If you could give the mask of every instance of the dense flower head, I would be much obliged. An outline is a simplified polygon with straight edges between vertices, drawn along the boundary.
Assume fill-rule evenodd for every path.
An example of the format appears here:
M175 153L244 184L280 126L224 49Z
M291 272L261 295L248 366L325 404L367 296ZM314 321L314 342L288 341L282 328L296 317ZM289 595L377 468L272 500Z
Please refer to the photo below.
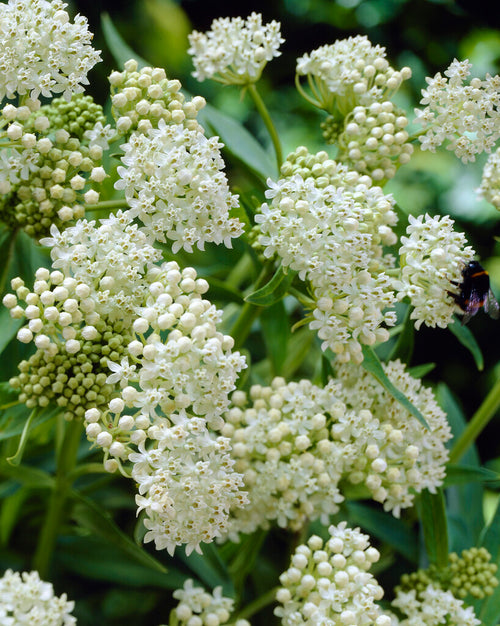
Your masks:
M309 281L314 300L314 307L310 328L317 329L323 350L331 348L341 361L362 362L362 346L388 340L388 331L381 326L395 324L395 312L386 309L394 304L395 298L391 281L386 271L393 266L393 257L384 253L383 246L395 243L396 237L391 227L396 223L392 197L384 195L379 187L371 188L371 180L329 160L326 154L308 155L306 149L299 149L283 167L284 176L276 182L268 180L267 198L271 200L270 204L264 203L255 219L261 232L256 242L264 248L265 257L279 256L283 266L298 272L301 279Z
M36 281L31 292L20 278L13 279L12 287L16 292L5 295L3 302L14 319L26 318L27 322L17 333L18 340L23 343L34 343L36 347L35 353L19 363L20 374L10 379L11 387L20 390L19 400L31 408L37 406L46 407L53 401L62 408L66 419L81 418L90 407L106 407L114 391L113 387L106 382L108 373L108 360L119 360L125 350L130 333L121 321L111 322L100 316L92 309L93 300L88 286L61 272L40 268L36 273Z
M69 20L69 16L65 10L66 4L60 0L9 0L8 4L0 3L0 101L5 97L12 99L16 94L23 95L28 94L31 99L36 100L39 96L50 97L54 94L62 94L68 101L72 94L82 92L84 85L88 84L87 73L100 59L99 51L94 50L91 45L93 35L88 30L86 18L77 15L73 24Z
M176 546L185 545L188 556L194 549L201 554L200 543L209 543L226 529L230 507L242 507L246 502L246 493L240 490L243 486L242 476L233 469L234 461L230 455L229 439L222 437L215 437L209 433L205 420L188 416L182 411L177 414L170 415L170 419L157 419L147 432L147 438L138 444L138 452L129 454L129 460L133 463L132 476L138 485L139 494L135 496L139 512L145 510L144 525L148 531L144 538L144 542L154 541L157 549L166 549L173 556Z
M453 320L453 315L458 309L452 294L459 295L459 286L462 281L462 272L468 262L472 260L475 253L472 247L466 245L465 234L453 230L454 221L448 216L433 217L427 214L416 217L409 215L409 225L406 231L408 236L401 237L402 246L399 250L401 272L399 280L395 282L399 300L408 297L413 307L411 318L416 320L415 325L417 329L424 323L428 326L446 328Z
M194 30L189 36L190 47L187 52L192 55L195 68L194 77L201 81L209 78L225 84L237 84L244 85L256 82L260 77L267 62L280 55L279 47L284 41L280 32L280 23L273 20L267 24L262 25L262 15L254 12L245 20L240 17L232 18L220 18L213 21L210 29L206 34Z
M337 424L332 426L333 440L344 443L345 478L355 484L364 484L370 491L374 499L381 503L398 518L402 509L412 506L416 494L427 488L432 494L443 483L448 452L444 445L452 436L445 414L439 406L431 389L424 387L420 380L411 376L400 361L391 361L383 365L386 375L396 388L403 393L422 414L429 426L429 431L391 395L381 385L372 375L359 367L349 364L337 367L336 371L340 385L337 397L353 410L340 417Z
M367 106L375 102L382 102L390 99L404 81L411 77L411 70L407 66L397 71L390 66L386 58L385 48L378 45L373 46L366 36L360 35L337 41L330 45L325 45L297 59L297 76L307 76L315 85L314 96L318 100L314 103L337 118L344 118L356 105Z
M353 529L347 527L346 522L342 522L336 526L330 526L328 530L330 537L325 541L314 534L305 544L298 547L292 557L290 567L279 577L282 587L278 590L276 599L283 606L278 606L274 612L281 619L282 626L294 626L318 624L330 624L334 626L354 625L365 626L391 626L391 619L382 614L376 602L382 598L383 590L369 571L373 563L379 561L380 553L370 545L368 536L361 533L359 528Z
M299 530L308 520L320 518L326 522L329 515L338 512L338 503L343 500L338 488L343 466L343 447L333 442L329 436L329 428L333 419L345 414L345 407L335 396L335 387L323 389L306 380L287 383L281 378L275 378L270 387L251 386L249 406L246 395L237 390L232 397L233 405L224 417L226 423L222 432L230 437L237 471L243 474L250 505L234 512L228 535L236 539L239 533L249 534L260 528L268 528L274 520L279 526Z
M180 81L168 79L164 69L146 66L139 69L137 61L132 59L126 62L122 72L114 71L109 77L111 92L112 114L116 121L116 127L120 134L125 135L135 130L146 132L152 128L156 128L161 119L168 124L182 124L186 129L197 130L201 128L196 119L197 114L205 105L205 99L197 95L188 101L182 93Z
M408 617L405 619L396 621L397 626L436 626L440 624L448 626L479 626L482 622L475 617L474 609L470 607L465 607L463 601L455 597L451 592L429 585L419 598L414 590L404 592L400 590L391 604Z
M490 155L483 169L482 177L480 186L477 190L479 196L492 204L496 209L500 210L500 147L495 152Z
M422 150L428 150L435 152L436 147L448 142L447 149L454 151L455 155L465 163L475 160L475 156L483 151L490 152L500 135L500 76L491 77L488 73L485 79L472 78L468 84L463 83L469 76L472 65L468 60L460 61L455 59L444 73L445 77L438 73L432 78L425 78L429 86L422 91L422 98L419 104L426 105L424 109L415 109L417 123L421 124L426 132L419 136Z
M367 174L375 181L382 181L392 178L400 165L409 162L413 150L406 127L408 120L403 110L396 108L391 101L386 100L382 102L376 102L366 107L357 105L350 114L345 118L343 132L338 138L340 152L337 159L349 167L363 174Z
M52 584L41 580L37 571L17 573L8 568L0 579L0 623L6 626L15 626L23 624L39 624L45 626L72 626L77 623L76 618L70 615L74 608L74 602L67 600L66 594L55 596Z
M212 593L207 592L201 587L195 586L192 579L187 579L184 583L183 588L178 589L173 592L173 597L179 600L179 603L175 609L175 614L180 626L222 626L229 622L234 605L234 600L222 595L222 587L218 586L214 588ZM244 620L237 620L234 626L250 626L248 621Z
M83 217L86 204L95 204L99 198L99 186L107 176L102 166L103 148L90 142L84 135L86 129L94 127L96 120L103 119L102 108L94 104L90 97L77 96L69 102L63 99L56 99L53 103L31 111L26 105L16 107L8 103L1 112L5 127L0 136L7 144L0 152L0 218L13 229L22 228L28 235L38 238L48 233L51 226L61 227L70 221Z
M206 138L200 130L189 130L181 124L166 124L162 119L156 129L152 129L146 134L134 132L127 143L121 146L125 153L122 159L123 165L118 168L119 179L115 185L116 189L123 189L130 208L127 213L133 218L139 217L143 225L143 230L156 239L163 242L171 240L174 254L182 248L191 253L194 244L202 250L206 242L222 243L231 248L231 239L240 236L243 231L243 224L236 218L229 218L229 211L238 205L238 196L231 194L223 169L224 163L220 153L222 145L217 137Z

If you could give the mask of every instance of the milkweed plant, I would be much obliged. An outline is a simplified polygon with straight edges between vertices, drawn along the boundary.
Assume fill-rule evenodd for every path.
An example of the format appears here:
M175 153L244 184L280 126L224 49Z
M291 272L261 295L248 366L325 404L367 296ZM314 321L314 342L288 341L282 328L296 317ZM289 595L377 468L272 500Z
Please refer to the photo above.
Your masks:
M142 623L196 626L271 624L414 626L497 624L500 617L497 565L500 555L500 510L469 534L464 527L459 551L453 551L449 537L452 494L499 475L479 465L471 447L500 404L500 381L465 425L450 421L452 402L423 380L427 367L410 367L411 348L423 326L447 328L480 359L479 345L461 319L472 296L480 309L492 296L463 281L464 269L479 256L450 216L436 213L406 215L385 187L415 155L449 149L466 165L483 152L490 154L477 193L500 210L500 76L475 77L469 60L454 60L423 85L415 110L403 110L397 95L413 75L409 67L392 68L385 48L360 35L324 44L296 60L296 89L321 120L312 146L298 145L288 155L258 85L269 63L279 59L286 32L276 20L265 24L261 15L214 19L210 31L189 34L194 79L215 81L251 100L268 136L267 149L237 121L184 89L175 76L133 57L109 74L109 100L104 108L85 93L88 72L101 60L84 16L70 18L61 0L12 0L0 5L0 187L2 322L0 345L12 371L0 388L1 492L0 625L99 623L83 610L87 589L108 580L98 547L115 550L124 573L129 562L152 588L164 590L166 613L143 610ZM95 569L78 567L79 558L94 551ZM238 188L238 178L247 176L253 187Z

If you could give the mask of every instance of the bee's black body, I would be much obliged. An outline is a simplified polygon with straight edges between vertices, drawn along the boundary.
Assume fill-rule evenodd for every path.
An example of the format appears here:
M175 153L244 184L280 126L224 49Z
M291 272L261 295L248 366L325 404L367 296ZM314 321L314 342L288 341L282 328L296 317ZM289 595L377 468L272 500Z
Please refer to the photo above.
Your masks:
M500 317L500 308L490 288L490 283L489 276L485 269L476 261L470 261L464 268L462 274L462 281L459 285L460 291L459 295L451 293L450 294L463 312L462 324L467 323L482 307L492 318L497 319Z

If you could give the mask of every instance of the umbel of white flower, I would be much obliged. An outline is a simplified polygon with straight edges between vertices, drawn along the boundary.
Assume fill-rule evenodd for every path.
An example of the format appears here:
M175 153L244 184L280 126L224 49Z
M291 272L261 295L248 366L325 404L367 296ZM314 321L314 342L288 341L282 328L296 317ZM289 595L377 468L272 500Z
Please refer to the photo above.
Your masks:
M411 70L407 66L398 71L394 70L387 61L385 48L378 45L373 46L366 36L359 35L342 40L338 40L333 44L323 46L297 59L297 86L306 99L331 114L336 119L342 119L358 105L367 106L373 103L389 100L403 82L411 77ZM299 81L299 76L307 76L312 88L312 98L302 88Z
M88 30L86 18L77 15L73 24L69 20L69 16L65 10L66 4L60 0L9 0L8 4L0 3L0 102L4 97L13 98L17 95L28 95L33 101L41 96L50 97L54 94L62 94L68 101L73 93L81 93L88 82L87 73L100 59L99 51L94 50L91 45L93 35Z
M437 147L448 141L447 149L454 151L455 155L465 163L475 160L476 155L484 151L490 153L500 135L500 77L487 74L484 80L473 77L468 85L463 83L469 76L472 65L468 60L460 61L454 59L442 77L439 72L432 78L425 78L429 86L422 91L422 98L419 104L426 105L424 109L415 109L416 116L415 121L423 126L426 132L419 136L422 150L429 150L434 152Z
M238 196L231 194L223 171L224 163L220 153L221 144L217 137L206 138L199 128L190 130L181 124L168 124L161 119L156 127L146 133L134 132L127 143L122 145L125 154L122 158L123 165L118 168L119 179L115 184L116 189L124 190L130 209L126 212L132 218L139 218L143 224L142 228L148 235L161 242L172 241L172 250L175 254L181 248L191 253L194 244L202 251L206 242L222 243L231 248L231 239L240 236L243 231L243 224L236 218L229 218L229 211L238 205Z
M407 296L414 308L411 314L411 319L415 319L415 326L418 330L423 323L428 326L446 328L453 320L453 315L457 310L457 306L451 294L459 295L459 286L462 281L462 272L467 263L473 259L475 253L471 246L467 246L465 234L453 230L454 221L448 216L433 217L427 214L416 217L409 215L409 225L406 231L408 236L401 237L402 246L399 250L401 271L399 279L394 283L400 301Z
M369 571L373 563L379 561L380 553L370 545L368 536L361 533L359 528L353 529L347 527L346 522L342 522L337 526L330 526L328 530L330 537L326 541L315 535L309 538L307 544L299 546L292 557L290 567L279 577L283 587L277 591L276 599L280 604L273 613L281 618L282 626L297 626L315 624L328 624L334 626L391 626L391 618L382 614L376 602L383 597L383 590Z
M71 626L76 625L77 621L71 614L74 608L74 602L67 600L66 594L55 596L52 584L41 580L37 571L18 573L8 569L0 579L0 624L7 626L17 626L23 624L37 624L45 626Z
M483 198L495 206L496 209L500 210L500 147L495 152L490 155L483 169L481 184L477 191L479 196Z
M263 26L261 14L254 12L245 20L240 17L232 18L220 18L213 21L210 29L206 34L194 30L189 36L190 47L187 52L192 55L195 68L194 77L201 81L209 78L224 84L246 85L258 81L267 62L280 55L279 47L284 41L280 32L280 22L273 21Z
M370 345L388 340L388 331L382 325L393 326L396 320L394 311L388 310L395 302L392 282L386 271L394 265L393 256L384 254L383 245L393 245L397 239L391 227L397 222L392 196L385 196L380 188L371 186L371 178L351 171L329 159L325 152L309 155L306 148L301 147L289 156L282 167L282 177L276 183L269 179L266 197L272 200L270 204L264 203L255 219L261 232L256 242L264 248L264 255L269 258L277 255L281 260L282 265L298 272L301 279L310 283L314 300L314 308L310 328L318 330L323 350L330 348L341 362L352 360L358 363L363 360L362 345Z

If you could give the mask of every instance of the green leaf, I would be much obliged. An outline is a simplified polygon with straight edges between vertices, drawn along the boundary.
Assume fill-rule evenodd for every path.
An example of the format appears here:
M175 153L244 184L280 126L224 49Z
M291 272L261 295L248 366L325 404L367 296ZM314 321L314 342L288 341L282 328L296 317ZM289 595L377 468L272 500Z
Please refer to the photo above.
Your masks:
M25 323L26 319L12 319L8 310L6 309L0 303L0 328L2 329L0 335L0 353L2 353L5 348L16 335L20 327Z
M129 555L134 561L159 572L165 573L167 571L166 567L132 541L114 522L109 514L101 509L93 500L84 496L75 490L71 490L71 497L76 501L72 511L72 516L79 525L89 530L95 535L100 537L106 542L119 548Z
M26 422L29 418L30 413L24 404L19 404L0 411L0 441L21 435L25 427ZM30 430L33 430L42 424L55 417L61 410L58 406L50 406L45 409L41 409L37 414L30 425Z
M500 499L499 499L495 513L490 523L485 528L480 539L480 546L484 547L489 551L492 556L492 561L496 563L496 562L500 561Z
M492 596L487 597L484 601L478 617L480 618L482 626L497 626L500 622L500 586L498 586Z
M271 279L266 285L245 297L245 301L258 306L270 306L282 299L287 292L296 274L296 272L289 270L285 273L281 265L280 265Z
M9 382L2 382L0 385L0 410L5 410L6 406L14 405L18 403L19 391L15 390L10 386Z
M0 465L0 475L20 483L27 487L38 488L53 488L54 484L54 477L47 472L38 468L22 464L15 466L2 462Z
M417 378L423 378L436 367L436 363L427 363L416 366L407 369L407 371L412 377Z
M310 352L315 340L314 335L309 328L302 328L292 334L288 342L288 348L286 358L282 368L282 374L286 379L290 379L300 367L303 364L306 357Z
M413 355L415 331L414 322L410 317L412 307L408 306L402 326L403 326L402 330L399 334L393 349L389 355L388 360L393 360L400 359L404 364L409 364Z
M267 355L271 362L273 376L281 375L284 361L286 357L289 332L289 328L288 317L282 300L264 309L260 317L261 326L266 349Z
M101 16L101 26L106 43L119 68L123 67L126 61L133 59L137 61L139 69L151 65L139 56L123 39L115 27L108 13L104 12Z
M475 338L469 328L455 318L452 324L448 325L448 329L454 334L462 345L469 350L473 357L477 368L481 372L484 368L484 359L480 348Z
M247 129L233 118L219 111L208 104L198 114L197 118L199 122L214 134L218 135L228 151L265 182L269 177L275 180L278 175L275 165L268 154Z
M353 525L358 524L367 532L383 542L387 542L392 548L412 563L417 563L418 557L417 543L416 538L411 530L402 520L395 518L391 515L362 503L350 501L345 503L351 521Z
M242 294L236 289L229 286L223 281L213 277L207 276L207 280L210 286L210 295L211 301L217 300L225 302L235 302L242 305L243 299Z
M488 482L496 482L500 481L500 474L482 467L450 464L446 469L446 477L443 486L448 487L451 485Z
M192 552L188 557L183 550L179 550L176 555L190 570L196 574L198 578L210 588L220 585L223 587L223 594L234 598L234 587L227 568L225 564L222 560L215 545L212 543L208 544L201 544L202 556L196 552Z
M407 410L429 431L429 426L421 413L400 390L396 388L386 375L380 361L372 348L368 346L363 346L362 349L364 357L363 361L361 365L371 374L375 377L378 382Z
M2 504L0 508L0 544L6 547L21 515L22 506L32 497L32 490L25 488L20 488L13 493L2 499Z
M428 557L430 563L435 565L439 568L445 567L448 562L448 531L445 506L444 492L440 489L433 495L426 489L420 494L420 505L419 510L425 544Z

